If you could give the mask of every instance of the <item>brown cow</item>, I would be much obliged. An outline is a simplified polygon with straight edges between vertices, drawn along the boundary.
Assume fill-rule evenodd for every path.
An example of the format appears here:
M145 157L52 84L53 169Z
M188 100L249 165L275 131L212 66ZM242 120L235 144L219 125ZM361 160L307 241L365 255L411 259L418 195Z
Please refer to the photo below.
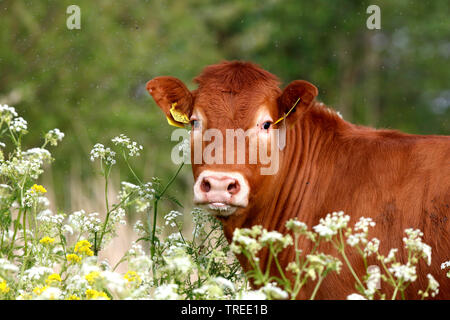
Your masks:
M406 262L406 256L402 240L405 228L418 228L424 232L424 242L432 246L432 264L419 263L417 281L407 289L406 299L418 298L417 291L427 287L426 273L432 273L440 284L439 299L450 298L450 283L440 265L450 259L449 215L450 195L450 137L411 135L392 130L378 130L349 123L321 103L315 101L318 91L316 87L305 81L293 81L282 91L275 76L251 63L234 61L209 66L194 80L199 88L191 92L180 80L172 77L158 77L148 82L147 89L172 123L186 122L180 115L186 114L192 125L191 144L195 143L206 129L215 128L225 134L226 129L250 129L253 135L273 143L270 131L284 125L273 122L287 114L286 147L280 151L279 170L273 175L262 175L259 170L262 164L207 164L205 160L193 165L195 202L205 204L222 222L226 237L230 242L234 229L261 225L267 229L286 233L285 222L295 217L311 226L317 225L327 213L342 210L351 217L351 226L363 216L371 218L377 223L368 236L380 239L380 252L385 256L390 248L399 248L400 262ZM316 297L320 299L343 299L355 292L354 279L345 265L340 274L331 273L324 281ZM349 252L349 257L359 276L363 275L364 269L360 256ZM293 259L294 251L285 250L280 259L283 266ZM309 298L315 284L310 282L297 298ZM319 249L338 257L338 253L327 245ZM393 290L385 283L381 283L381 290L389 294ZM307 253L311 247L306 240L299 245ZM248 269L247 261L239 257L244 269ZM378 265L377 260L369 258L368 263ZM267 256L262 255L261 264ZM174 107L177 113L170 112Z

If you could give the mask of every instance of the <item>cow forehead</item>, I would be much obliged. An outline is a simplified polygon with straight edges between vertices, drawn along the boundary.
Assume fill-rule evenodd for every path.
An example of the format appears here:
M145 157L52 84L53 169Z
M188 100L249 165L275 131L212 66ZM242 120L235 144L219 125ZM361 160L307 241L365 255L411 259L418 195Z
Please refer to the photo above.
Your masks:
M244 90L238 93L233 93L228 91L216 90L209 90L202 92L198 92L195 102L194 110L194 114L200 114L206 118L208 122L208 127L214 124L219 123L232 127L242 127L242 125L249 124L253 122L256 115L263 109L267 112L271 112L275 113L276 99L276 90L266 92L256 89L251 90Z

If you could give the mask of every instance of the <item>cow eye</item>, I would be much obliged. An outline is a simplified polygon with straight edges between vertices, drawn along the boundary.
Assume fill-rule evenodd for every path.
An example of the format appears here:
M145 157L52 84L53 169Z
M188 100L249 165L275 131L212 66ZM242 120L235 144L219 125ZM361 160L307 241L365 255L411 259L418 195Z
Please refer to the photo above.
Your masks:
M191 127L195 129L201 128L200 127L200 121L198 120L192 120L191 123Z
M270 127L272 123L269 121L267 121L263 123L262 126L262 127L264 130L268 130Z

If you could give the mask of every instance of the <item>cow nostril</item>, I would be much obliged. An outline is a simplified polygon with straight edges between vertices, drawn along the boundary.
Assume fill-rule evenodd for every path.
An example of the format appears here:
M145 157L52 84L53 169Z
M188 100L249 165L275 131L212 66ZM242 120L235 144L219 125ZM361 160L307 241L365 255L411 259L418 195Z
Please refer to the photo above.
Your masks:
M207 193L208 192L210 191L211 187L210 183L207 180L203 179L203 180L200 187L202 191Z
M231 194L233 195L239 192L240 187L237 181L234 182L229 184L227 188L227 191Z

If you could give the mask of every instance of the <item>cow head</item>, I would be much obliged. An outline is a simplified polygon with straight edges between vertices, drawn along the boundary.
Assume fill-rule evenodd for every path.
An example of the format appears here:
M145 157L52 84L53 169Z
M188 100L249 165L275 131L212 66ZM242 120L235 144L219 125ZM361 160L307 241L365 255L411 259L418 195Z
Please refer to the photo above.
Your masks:
M267 159L281 163L278 157L271 157L284 148L279 144L286 129L297 123L319 92L316 87L306 81L298 80L292 82L282 92L279 87L279 81L275 76L251 63L234 61L222 63L206 67L200 75L193 80L198 84L197 90L191 91L178 79L166 76L154 78L147 83L147 89L166 116L169 123L178 126L191 125L191 159L195 182L194 187L194 203L205 204L211 213L224 217L244 211L240 208L247 208L255 204L257 199L267 193L273 183L278 170L268 174L262 172L263 167L267 167ZM264 144L267 157L264 165L260 155ZM243 143L239 144L239 135L243 136Z

